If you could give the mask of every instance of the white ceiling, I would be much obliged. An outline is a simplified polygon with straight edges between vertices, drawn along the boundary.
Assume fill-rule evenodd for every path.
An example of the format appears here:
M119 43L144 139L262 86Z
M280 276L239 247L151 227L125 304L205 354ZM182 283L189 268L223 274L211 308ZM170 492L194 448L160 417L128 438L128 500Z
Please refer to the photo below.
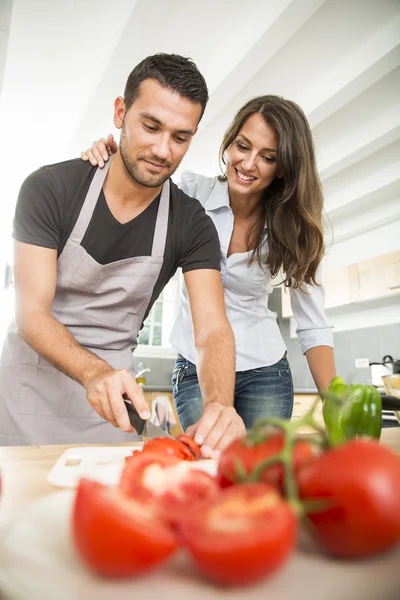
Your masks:
M182 167L210 174L218 172L218 149L223 133L237 109L249 98L262 94L279 94L298 102L306 112L314 131L319 167L324 186L327 211L334 226L335 246L331 253L333 267L400 247L400 0L112 0L14 0L10 30L5 32L8 42L3 82L1 86L0 153L5 167L1 193L8 198L5 223L9 222L17 191L24 177L38 166L75 156L96 138L114 130L112 124L113 100L123 92L126 78L134 65L144 57L159 51L179 53L193 58L206 78L211 94L205 115ZM1 20L2 5L11 5L10 0L0 0L0 34L5 28ZM364 250L357 255L358 244L349 245L356 237Z

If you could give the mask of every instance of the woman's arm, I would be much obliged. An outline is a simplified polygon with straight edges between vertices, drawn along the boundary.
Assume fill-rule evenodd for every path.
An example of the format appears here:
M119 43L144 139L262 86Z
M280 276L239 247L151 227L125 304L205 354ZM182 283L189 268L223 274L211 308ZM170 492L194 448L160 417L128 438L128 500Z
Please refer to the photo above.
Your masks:
M297 332L302 352L306 357L316 386L320 392L326 389L333 378L336 374L333 347L333 328L327 320L324 309L325 297L323 285L303 285L303 290L290 288L290 299L294 317L298 325ZM321 281L321 266L317 274L317 282Z
M331 381L336 375L333 347L327 346L316 346L306 351L305 355L307 359L310 370L317 388L320 393L327 389Z

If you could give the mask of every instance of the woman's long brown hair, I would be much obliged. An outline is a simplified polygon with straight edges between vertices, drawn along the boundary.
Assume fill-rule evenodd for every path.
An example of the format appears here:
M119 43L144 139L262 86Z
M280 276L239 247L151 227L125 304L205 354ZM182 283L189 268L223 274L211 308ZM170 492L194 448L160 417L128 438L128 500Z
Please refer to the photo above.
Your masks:
M261 114L267 124L274 128L279 138L277 157L277 166L283 178L276 178L263 193L261 201L260 212L250 225L247 236L247 247L253 250L250 262L256 258L262 268L262 248L265 237L265 226L267 230L268 254L264 266L268 267L274 278L282 270L284 274L284 286L297 288L304 284L317 284L316 273L324 253L323 216L323 197L321 183L317 172L313 139L309 124L301 108L295 103L278 96L267 95L255 98L246 103L238 112L224 137L220 150L220 162L226 165L225 154L234 141L248 118L255 113ZM223 175L219 179L226 182L227 176Z

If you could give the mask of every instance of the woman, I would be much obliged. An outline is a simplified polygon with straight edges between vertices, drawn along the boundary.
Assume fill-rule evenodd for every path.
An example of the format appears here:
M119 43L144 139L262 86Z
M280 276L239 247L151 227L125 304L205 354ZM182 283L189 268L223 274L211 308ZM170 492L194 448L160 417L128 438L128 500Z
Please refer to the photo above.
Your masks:
M223 176L212 178L189 172L183 173L180 186L184 192L200 201L218 229L221 245L221 272L224 288L227 314L235 336L236 348L236 372L235 407L248 429L257 417L276 416L290 419L293 407L293 384L285 346L273 312L268 309L268 297L276 284L282 283L289 288L292 310L298 325L297 331L302 351L306 356L315 384L321 393L335 375L332 328L328 325L324 312L324 292L319 283L321 262L324 252L322 211L323 198L316 166L312 135L305 115L297 104L277 96L262 96L250 100L239 110L224 137L220 150L220 160L224 167ZM178 353L172 380L177 413L185 430L199 419L202 411L202 401L198 381L190 311L186 291L183 286L180 306L171 334L171 343ZM108 140L99 140L81 158L103 166L103 158L117 149L110 135Z

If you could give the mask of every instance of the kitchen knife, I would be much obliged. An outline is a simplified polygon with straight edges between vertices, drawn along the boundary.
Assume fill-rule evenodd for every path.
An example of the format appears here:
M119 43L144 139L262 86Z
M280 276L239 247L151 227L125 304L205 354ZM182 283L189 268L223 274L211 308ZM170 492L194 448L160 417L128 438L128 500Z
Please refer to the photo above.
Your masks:
M142 419L138 413L135 407L128 400L124 399L125 404L127 409L131 425L135 428L136 432L142 437L150 439L166 437L173 438L169 433L148 420Z

